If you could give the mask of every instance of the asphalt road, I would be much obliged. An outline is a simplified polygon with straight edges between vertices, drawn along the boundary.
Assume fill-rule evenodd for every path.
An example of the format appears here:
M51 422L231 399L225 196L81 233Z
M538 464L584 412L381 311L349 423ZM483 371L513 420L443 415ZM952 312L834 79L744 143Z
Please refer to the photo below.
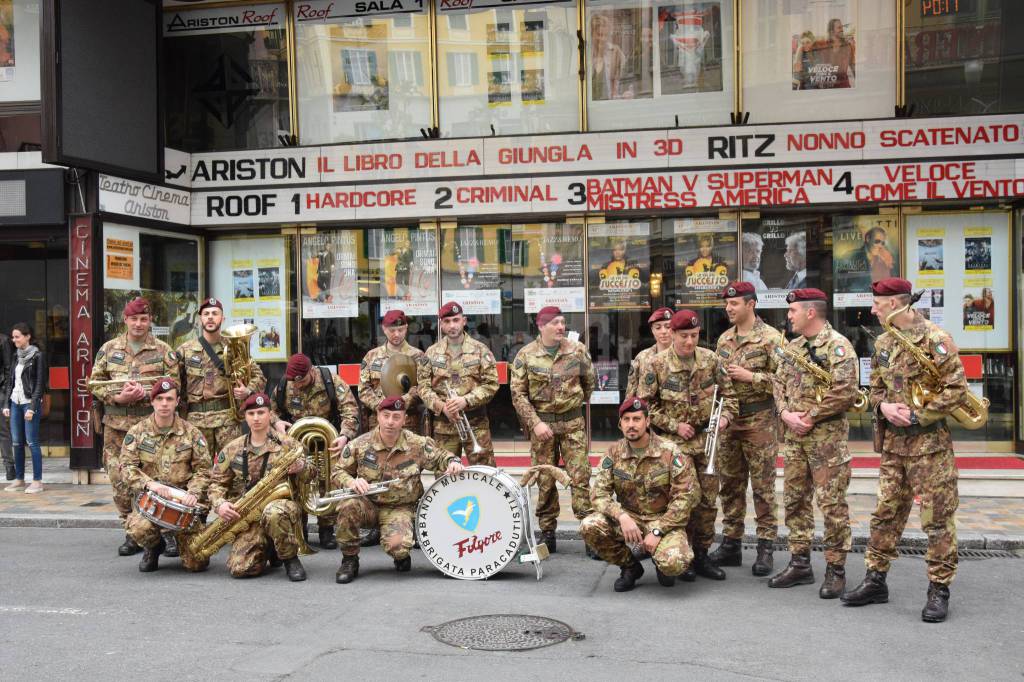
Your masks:
M173 559L162 559L161 570L151 575L137 572L138 557L116 557L121 534L108 530L2 528L0 534L0 674L5 680L122 679L145 677L158 680L371 679L545 679L574 680L749 679L1024 679L1024 559L964 560L952 593L950 620L944 624L924 624L919 617L927 586L921 558L901 558L890 575L890 604L853 609L817 598L817 585L772 591L748 572L753 551L745 550L745 567L729 570L729 580L659 587L650 564L636 591L618 595L611 590L618 569L584 558L580 543L565 542L545 564L545 578L537 583L529 566L514 566L485 583L446 579L416 552L411 573L399 576L379 548L364 550L360 578L346 587L333 582L341 554L327 551L305 559L309 581L290 584L280 568L258 579L234 580L227 575L222 551L206 574L187 575ZM524 652L483 652L458 649L440 643L420 628L468 616L505 613L541 615L566 622L586 638ZM848 565L851 585L863 576L862 555L852 554ZM814 553L814 567L819 580L824 573L823 557ZM777 566L787 556L776 552Z

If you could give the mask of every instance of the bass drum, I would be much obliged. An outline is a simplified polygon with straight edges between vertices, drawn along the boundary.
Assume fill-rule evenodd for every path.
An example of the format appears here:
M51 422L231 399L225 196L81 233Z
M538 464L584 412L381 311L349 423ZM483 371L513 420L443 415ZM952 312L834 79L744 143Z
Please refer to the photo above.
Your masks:
M549 555L546 546L536 542L532 524L528 492L510 475L496 468L476 465L468 467L460 474L441 476L426 490L417 507L416 528L421 550L432 565L450 577L467 580L482 580L496 574L514 561L534 564L538 581L542 576L541 561Z

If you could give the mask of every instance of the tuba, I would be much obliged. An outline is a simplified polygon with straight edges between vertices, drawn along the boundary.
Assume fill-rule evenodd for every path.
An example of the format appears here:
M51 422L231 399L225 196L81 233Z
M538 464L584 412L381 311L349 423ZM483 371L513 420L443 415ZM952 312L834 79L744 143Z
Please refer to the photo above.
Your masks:
M328 448L339 436L338 432L328 420L320 417L305 417L296 421L288 430L287 435L300 442L306 453L307 465L315 467L317 472L317 478L307 483L298 483L297 500L308 514L319 516L329 513L334 505L323 502L319 499L330 491L332 472Z
M250 348L250 338L258 331L255 325L246 323L234 325L222 331L221 335L225 345L224 358L224 373L229 383L228 398L232 410L237 421L244 421L244 415L234 395L233 390L240 380L246 386L252 380Z
M925 374L924 379L915 378L910 380L911 402L915 408L922 409L942 390L940 386L941 376L939 370L929 354L910 340L892 324L892 320L901 313L908 311L921 297L923 290L912 295L909 303L886 316L881 322L883 328L889 334L915 359L924 370ZM991 402L986 398L979 398L969 390L962 401L951 413L952 418L965 429L974 430L982 428L988 422L988 409Z

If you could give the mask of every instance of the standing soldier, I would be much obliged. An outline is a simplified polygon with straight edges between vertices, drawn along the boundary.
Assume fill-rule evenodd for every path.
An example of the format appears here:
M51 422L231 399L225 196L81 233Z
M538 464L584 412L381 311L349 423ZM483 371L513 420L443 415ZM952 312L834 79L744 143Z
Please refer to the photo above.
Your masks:
M911 281L892 277L873 284L874 303L871 312L893 329L877 339L872 364L870 403L876 414L876 428L882 431L879 494L876 511L872 514L870 539L865 555L867 574L862 584L842 597L846 604L855 606L888 601L886 577L891 561L897 558L896 547L902 535L916 494L920 496L922 529L928 535L927 572L930 583L921 620L941 623L948 615L949 586L955 575L958 563L955 516L958 503L957 472L950 433L945 419L969 397L964 371L956 347L949 334L910 308L916 298L911 298ZM932 384L920 359L933 364L938 373L937 390L924 408L913 410L911 394L915 383ZM896 332L917 350L897 339Z
M769 580L769 587L782 588L815 582L809 556L814 527L813 501L816 497L824 520L824 543L827 566L819 597L832 600L842 595L845 585L845 559L851 545L851 533L846 493L850 479L850 456L847 444L849 426L846 414L857 398L858 359L850 341L833 329L827 320L827 295L819 289L796 289L787 296L789 307L787 317L797 338L777 349L778 367L774 380L774 396L785 430L780 450L784 457L784 502L791 560L788 566ZM825 379L816 377L816 373L827 375Z
M369 431L376 426L377 405L386 397L381 386L381 373L387 360L394 355L399 354L405 355L417 361L422 351L405 342L408 331L408 319L402 310L390 310L382 317L381 328L387 340L384 344L369 351L361 362L358 396L359 400L369 411L368 421ZM416 433L421 432L421 405L419 399L419 386L412 386L403 397L406 405L406 428Z
M338 375L323 367L314 367L310 359L304 354L295 354L289 358L282 381L275 387L271 396L272 408L278 420L274 426L282 434L296 421L305 417L319 417L328 420L338 431L339 436L329 447L330 452L325 454L336 464L338 455L343 447L358 434L358 406L350 388ZM326 549L336 549L334 521L336 514L330 513L318 517L319 545Z
M165 343L155 338L151 331L151 307L146 299L138 297L126 304L123 311L126 333L103 344L96 355L89 382L93 396L102 404L103 444L103 463L112 487L114 502L125 530L127 518L132 511L131 496L119 462L121 450L127 431L154 411L147 399L147 393L154 378L170 375L177 375L179 356ZM118 549L119 556L130 556L142 550L130 534L126 534L125 541ZM97 382L114 382L103 385L93 385Z
M671 319L674 311L666 306L654 311L650 316L648 322L656 344L639 352L633 359L630 365L625 394L627 397L636 395L642 367L652 359L655 355L668 349L672 343Z
M486 407L496 394L499 384L494 356L483 343L465 334L466 319L459 304L450 301L439 309L439 323L442 339L430 347L418 358L417 382L421 400L435 415L433 434L437 445L457 455L465 454L470 465L495 466L495 462ZM472 441L462 442L456 423L461 419L464 414L481 451L473 452ZM454 391L455 397L449 394L449 390Z
M230 442L242 434L241 422L236 418L228 397L228 390L232 391L237 405L241 405L248 397L264 390L266 381L257 363L250 359L251 380L246 386L240 381L233 387L225 375L224 358L224 346L221 335L221 328L224 320L222 303L214 298L208 298L201 303L199 310L201 333L196 339L185 342L177 350L182 368L183 382L187 395L187 401L185 407L186 419L201 430L212 453L219 452Z
M701 329L699 316L689 309L675 312L671 320L673 343L671 348L655 356L642 370L638 397L649 401L652 424L667 438L675 443L683 454L691 459L698 475L702 496L690 515L687 530L694 555L693 561L681 578L692 582L696 575L723 581L727 575L709 559L708 551L715 536L717 480L713 474L707 473L708 461L705 451L707 431L713 408L712 400L716 392L723 405L717 429L721 432L733 421L738 409L731 379L720 365L714 352L697 346Z
M277 433L271 426L270 397L261 392L250 396L242 405L250 433L233 439L220 451L212 468L209 495L212 509L227 524L239 519L240 515L234 504L254 486L282 459L300 451L300 455L287 469L288 474L297 475L300 481L308 481L316 473L307 467L301 444L288 436ZM259 576L264 572L268 559L272 567L283 561L288 579L293 582L306 580L306 573L297 555L301 542L301 506L291 499L271 500L263 509L259 520L240 533L233 541L227 563L230 574L236 578Z
M535 317L540 336L520 350L514 361L510 383L513 405L531 440L531 465L549 464L557 466L561 456L571 480L572 509L577 519L582 519L592 511L589 498L591 471L587 452L588 442L583 406L588 401L596 383L595 373L589 353L583 344L566 338L565 318L558 307L550 306L541 309ZM559 513L558 493L552 476L543 474L538 479L537 517L543 540L552 553L556 548L555 530ZM590 557L597 558L589 546L585 549Z
M647 403L630 395L619 408L619 427L625 437L608 448L591 491L591 501L595 511L581 522L580 531L586 542L605 560L620 567L621 572L613 587L616 592L629 591L644 573L640 558L648 554L654 563L659 584L666 587L674 585L676 577L684 572L694 557L685 532L689 516L701 495L697 475L690 458L683 456L673 442L655 435L651 429Z
M153 413L131 428L125 438L121 454L121 464L125 479L133 497L147 489L166 499L173 499L171 487L185 490L186 494L179 501L187 506L203 505L199 516L206 517L206 496L209 483L210 457L206 442L198 428L184 420L176 413L179 403L179 389L176 379L166 377L155 380L149 395ZM160 527L135 510L129 515L126 525L129 536L145 550L138 569L143 573L157 570L160 553L165 549L165 542ZM209 560L195 562L186 556L183 560L184 569L194 572L206 570Z
M720 362L730 376L739 403L737 420L723 436L715 463L719 480L723 525L722 543L709 557L719 566L741 566L748 479L753 492L754 510L757 523L757 557L752 567L753 576L767 576L773 568L773 544L777 536L777 523L775 493L777 441L777 420L773 395L772 378L777 367L775 349L785 341L781 333L765 323L756 315L757 296L752 283L732 282L723 292L726 313L733 326L719 337L716 347Z

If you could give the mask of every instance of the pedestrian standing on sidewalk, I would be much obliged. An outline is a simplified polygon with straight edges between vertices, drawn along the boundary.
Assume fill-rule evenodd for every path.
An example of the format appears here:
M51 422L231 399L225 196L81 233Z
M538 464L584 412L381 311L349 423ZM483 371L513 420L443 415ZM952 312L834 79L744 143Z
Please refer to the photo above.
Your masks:
M22 491L30 494L42 492L42 455L39 443L39 427L41 420L46 371L45 360L40 350L35 344L35 336L30 326L24 323L18 323L13 326L11 337L15 347L15 363L7 378L7 386L4 390L4 416L9 417L15 463L15 481L4 490L11 491ZM25 488L25 445L32 451L33 482Z
M7 335L0 333L0 397L5 395L11 391L11 380L14 349ZM6 481L14 480L16 476L9 420L0 418L0 454L5 470Z

